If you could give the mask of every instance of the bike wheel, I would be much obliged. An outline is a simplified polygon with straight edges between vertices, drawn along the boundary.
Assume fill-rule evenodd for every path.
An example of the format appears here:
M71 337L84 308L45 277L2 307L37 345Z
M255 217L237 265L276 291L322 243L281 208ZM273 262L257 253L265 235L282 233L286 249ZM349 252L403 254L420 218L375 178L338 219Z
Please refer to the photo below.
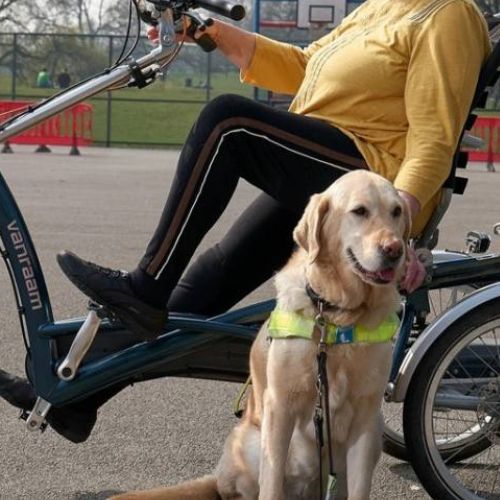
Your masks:
M477 308L461 320L454 323L442 334L420 362L412 378L404 404L403 419L406 443L413 468L426 490L433 498L441 500L472 499L500 499L500 298Z
M384 417L383 450L386 454L403 461L409 461L403 433L403 403L385 402L382 405L382 412ZM430 290L428 295L430 312L427 318L427 323L432 322L435 318L472 292L478 288L475 284L448 288Z

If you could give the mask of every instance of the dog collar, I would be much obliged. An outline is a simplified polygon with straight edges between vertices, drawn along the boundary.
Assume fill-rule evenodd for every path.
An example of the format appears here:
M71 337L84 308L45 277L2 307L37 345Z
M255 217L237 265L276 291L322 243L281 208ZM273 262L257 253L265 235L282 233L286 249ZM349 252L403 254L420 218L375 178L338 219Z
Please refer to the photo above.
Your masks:
M329 345L338 344L351 344L362 343L373 344L390 342L398 330L399 324L399 318L394 312L376 328L369 329L361 325L357 325L345 327L338 326L332 323L326 323L327 335L326 343ZM271 313L268 325L269 337L273 339L296 338L302 338L312 340L314 332L317 326L314 319L298 313L276 309Z
M344 308L335 304L329 302L323 298L311 287L309 283L307 283L305 288L306 292L316 309L324 311L326 310L333 311L352 311L353 309Z

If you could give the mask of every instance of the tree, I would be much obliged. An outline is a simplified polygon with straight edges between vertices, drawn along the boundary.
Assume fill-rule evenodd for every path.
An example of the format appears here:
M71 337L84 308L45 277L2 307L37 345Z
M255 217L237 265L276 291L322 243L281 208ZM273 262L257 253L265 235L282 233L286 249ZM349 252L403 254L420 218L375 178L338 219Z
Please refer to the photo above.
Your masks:
M485 12L489 14L493 14L500 13L500 0L475 0L477 5L481 10L481 11Z
M105 5L110 0L59 0L55 2L47 2L43 0L0 0L0 16L2 11L2 5L8 3L5 10L8 15L7 22L3 24L3 29L18 30L21 22L28 31L61 32L76 31L80 33L95 34L101 33L105 24L104 18L105 10Z
M0 0L0 21L3 25L15 21L15 17L13 17L13 10L12 6L17 4L17 0Z

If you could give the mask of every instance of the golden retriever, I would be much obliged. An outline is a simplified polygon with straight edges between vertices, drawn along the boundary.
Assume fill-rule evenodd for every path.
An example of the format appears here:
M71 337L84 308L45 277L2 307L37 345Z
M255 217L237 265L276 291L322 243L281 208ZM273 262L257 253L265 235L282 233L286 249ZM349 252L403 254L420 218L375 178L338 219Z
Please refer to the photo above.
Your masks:
M354 171L343 176L324 192L313 196L294 232L298 248L287 264L276 276L277 306L282 311L296 312L313 319L319 312L306 290L307 284L323 299L336 306L323 312L327 321L339 326L358 325L373 329L399 308L400 300L396 285L403 272L409 231L409 216L404 202L388 181L369 171ZM260 331L251 350L250 363L252 386L243 418L227 438L223 453L214 475L172 487L117 495L114 500L146 499L151 500L313 500L319 497L319 461L313 422L313 414L317 393L315 385L317 374L316 360L318 340L316 331L313 340L294 338L268 340L269 332L267 322ZM380 407L390 368L392 346L390 342L339 344L328 347L327 367L332 435L333 461L338 480L336 498L355 500L368 499L374 469L381 452L382 421ZM327 464L325 448L323 464Z

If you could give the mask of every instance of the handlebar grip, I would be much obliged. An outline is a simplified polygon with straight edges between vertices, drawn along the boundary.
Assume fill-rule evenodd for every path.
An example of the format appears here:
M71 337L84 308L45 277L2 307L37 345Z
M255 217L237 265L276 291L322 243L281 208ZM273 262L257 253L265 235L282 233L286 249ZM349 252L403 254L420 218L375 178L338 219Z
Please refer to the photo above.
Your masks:
M200 7L204 8L214 13L216 13L229 18L236 21L242 20L245 16L246 13L243 5L233 3L227 0L195 0L196 5Z

